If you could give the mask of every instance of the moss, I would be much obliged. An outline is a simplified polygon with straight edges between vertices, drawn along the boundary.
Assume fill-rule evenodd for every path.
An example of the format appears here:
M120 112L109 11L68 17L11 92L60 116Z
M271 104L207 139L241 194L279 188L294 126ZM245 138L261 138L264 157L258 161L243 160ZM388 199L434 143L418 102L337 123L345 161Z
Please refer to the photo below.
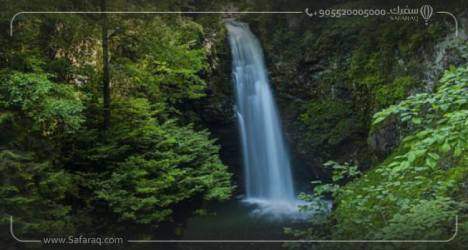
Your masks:
M430 26L426 26L422 23L395 21L386 17L304 18L295 19L283 17L272 19L268 17L251 17L248 21L256 35L258 35L264 49L268 68L271 72L272 84L279 98L279 107L286 124L285 129L291 136L294 145L306 155L329 156L334 159L344 157L353 158L355 154L350 148L365 147L366 138L370 128L371 115L379 110L397 103L418 87L421 82L428 56L432 53L434 44L448 32L440 28L446 25L439 20L433 19ZM390 3L377 3L369 1L356 1L336 4L327 8L362 8L370 5L388 8L395 7ZM373 156L363 156L359 161L366 165ZM345 150L335 150L344 144L348 145Z
M375 107L386 107L390 105L394 104L398 101L403 99L407 96L410 89L415 86L415 82L413 76L403 76L397 78L390 84L383 85L376 89L375 94Z
M347 139L353 136L353 134L359 130L359 125L352 115L352 111L349 103L341 100L329 99L323 99L325 100L311 101L305 104L303 108L304 110L300 116L299 121L304 127L306 140L315 148L332 148Z

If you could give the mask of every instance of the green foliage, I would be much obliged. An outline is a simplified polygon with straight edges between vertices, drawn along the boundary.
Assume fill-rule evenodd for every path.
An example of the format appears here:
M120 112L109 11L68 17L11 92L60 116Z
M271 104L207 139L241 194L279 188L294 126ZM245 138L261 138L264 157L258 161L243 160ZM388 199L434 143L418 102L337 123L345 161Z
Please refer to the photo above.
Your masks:
M337 223L333 230L336 237L356 238L365 235L368 239L393 238L419 239L424 238L448 239L453 233L454 217L465 213L466 200L458 198L460 194L467 193L462 184L468 175L468 154L467 150L468 134L468 113L467 109L468 79L467 67L463 66L457 69L453 68L446 72L440 81L440 86L434 94L419 94L411 97L397 105L392 106L374 115L374 125L392 117L397 117L400 121L409 123L412 128L395 152L380 165L364 175L360 179L345 186L337 197L337 208L334 213Z
M156 226L161 222L171 220L173 213L173 208L195 197L200 197L204 200L223 200L228 198L231 192L230 175L226 172L226 168L217 157L219 149L206 131L197 132L190 126L179 126L172 120L165 122L159 122L151 115L155 113L146 99L127 99L115 103L112 123L116 125L109 131L107 144L99 144L88 152L88 157L96 161L96 165L102 162L109 162L108 168L113 170L101 173L95 184L95 190L97 202L104 201L112 212L116 214L121 221L145 224L152 224Z
M403 123L408 123L410 128L399 146L384 162L361 176L355 167L329 162L323 165L333 168L332 183L315 182L314 193L310 195L302 195L302 199L311 202L304 210L318 213L307 229L287 229L286 233L302 239L354 239L383 240L450 239L454 234L454 225L456 216L463 222L468 211L466 180L468 176L468 121L468 66L448 69L440 80L439 87L435 93L417 94L374 115L374 127L388 119L396 119ZM466 223L460 223L461 231L450 246L456 248L465 244L468 240L463 234L466 230ZM320 200L331 195L334 199L335 210L328 214ZM438 249L433 245L418 244L413 246L414 249ZM332 250L339 245L326 245ZM347 177L359 177L351 180ZM346 185L339 184L344 180ZM402 247L397 244L391 247Z
M74 228L71 216L71 206L65 202L66 196L75 191L75 186L73 180L73 176L54 164L50 161L42 161L32 153L7 150L0 150L0 178L2 185L0 188L0 210L1 218L0 222L5 225L9 223L9 216L13 216L15 220L15 233L18 235L29 235L39 233L53 235L69 233L73 232Z
M396 103L397 101L402 100L408 95L408 91L416 86L413 77L409 76L403 76L395 79L392 84L385 85L381 87L376 90L376 96L375 94L376 102L381 106L386 107Z
M53 83L48 79L46 74L36 73L26 73L15 72L3 75L4 81L0 87L0 92L2 99L0 108L5 111L0 116L1 126L7 126L13 124L20 125L22 129L28 129L28 132L36 132L44 136L56 136L61 133L72 133L78 129L83 121L82 112L84 108L80 98L80 94L71 87L66 85Z
M131 91L130 95L137 96L144 96L153 101L164 102L170 105L177 104L188 99L196 99L204 96L205 82L200 76L202 72L207 70L206 51L202 46L202 26L180 17L176 19L169 24L160 18L154 18L148 21L138 23L139 27L136 31L133 26L120 39L129 40L130 44L125 44L121 50L126 51L127 56L120 59L124 68L119 68L117 86L121 89Z
M313 214L309 222L310 224L308 228L304 229L285 228L284 230L285 234L292 236L298 239L305 240L330 239L333 229L331 203L328 199L337 197L342 190L342 183L344 183L360 176L361 174L357 167L347 162L341 164L334 161L329 161L322 164L332 172L332 178L330 183L324 183L321 181L313 181L312 184L314 187L312 194L300 193L299 198L309 203L301 207L302 211ZM295 243L289 243L285 245L289 248L297 248L301 247L301 244Z
M63 139L71 135L81 128L84 118L82 113L84 109L80 94L71 87L66 85L53 83L48 79L48 75L43 73L32 73L10 72L4 70L0 76L2 83L0 87L0 125L3 131L1 138L0 155L0 177L2 184L0 191L0 214L2 215L1 224L9 224L9 215L14 216L16 228L15 232L23 234L56 234L74 231L74 226L71 219L71 205L65 202L66 198L75 191L74 176L63 169L63 165L57 161Z
M466 108L468 101L466 98L467 93L466 84L468 71L466 67L458 68L452 67L442 78L440 82L441 85L435 94L422 93L410 97L406 100L397 105L394 105L374 115L372 124L376 126L390 116L395 116L400 120L407 123L416 128L421 128L429 126L435 121L442 118L442 116L453 111L460 110Z
M311 182L314 186L313 192L312 196L307 196L306 194L302 194L302 199L309 201L313 201L314 200L319 201L323 201L330 196L335 197L340 194L342 183L343 183L352 179L356 178L362 174L358 169L358 167L346 162L342 164L338 163L334 161L328 161L322 165L327 168L330 169L332 174L331 183L324 183L320 180ZM307 210L314 208L314 204L311 204Z
M102 204L116 216L120 222L126 222L158 226L162 222L173 220L175 208L189 202L198 202L202 200L220 200L228 198L231 192L230 176L218 156L219 149L206 131L195 131L192 124L184 125L179 121L185 119L173 120L180 117L183 105L189 101L203 97L206 85L203 75L208 70L207 51L203 46L203 30L201 26L183 17L167 18L156 17L148 19L125 20L122 30L112 39L120 44L116 49L116 58L112 71L114 75L114 97L112 109L112 127L106 134L106 140L78 153L77 158L83 162L80 167L104 165L105 170L97 170L98 177L90 188L97 196L93 204ZM84 142L90 146L97 136L93 136Z
M195 119L186 118L184 107L190 107L191 101L205 96L209 71L208 51L204 29L188 16L124 15L109 15L110 67L112 124L107 131L102 130L102 59L99 15L33 15L15 19L15 36L0 35L0 68L0 127L3 132L0 137L0 166L2 185L0 189L0 213L2 226L8 223L8 215L15 216L15 231L22 236L66 234L79 227L88 232L103 226L113 227L109 231L117 230L115 225L144 224L156 227L182 214L175 214L177 208L186 206L184 217L207 201L227 199L231 193L230 175L219 157L219 147L201 124L191 124ZM145 1L129 5L123 1L107 1L111 9L121 9L122 5L136 10L164 6L168 3L150 3ZM75 9L96 11L96 3L75 3L65 0L49 4L61 5L60 10ZM31 7L21 1L6 7L9 12ZM182 4L192 4L179 2L170 5L173 9Z
M413 201L413 206L402 207L401 211L390 219L385 227L375 233L371 238L380 239L398 239L402 240L409 239L439 239L441 235L445 235L447 231L454 231L455 218L458 214L460 208L458 203L447 197L436 197L435 199L429 200L422 199Z
M361 24L367 28L362 32L363 38L355 38L362 42L351 51L350 63L346 70L347 79L352 86L356 101L364 101L370 111L374 111L379 110L406 98L409 90L417 87L418 75L412 72L419 67L417 58L413 52L437 40L437 36L429 32L414 32L413 28L408 24L398 25L394 23L383 22L379 24L369 22ZM369 120L369 114L366 114L364 119ZM404 50L405 53L399 53L397 49ZM406 46L410 46L411 50L405 50ZM371 29L376 27L377 31Z

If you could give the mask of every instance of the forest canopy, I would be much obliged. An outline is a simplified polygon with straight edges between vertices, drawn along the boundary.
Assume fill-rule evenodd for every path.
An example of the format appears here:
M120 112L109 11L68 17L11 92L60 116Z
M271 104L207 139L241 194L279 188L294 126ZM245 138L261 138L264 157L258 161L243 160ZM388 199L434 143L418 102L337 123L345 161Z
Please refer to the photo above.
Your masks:
M228 199L232 191L231 175L219 157L219 146L211 134L192 116L184 103L203 98L207 89L206 75L209 70L207 60L212 52L205 47L204 37L206 33L201 25L184 16L151 16L129 17L113 15L91 15L25 15L15 20L15 34L12 38L2 34L0 82L0 125L2 130L0 150L0 166L2 185L0 189L1 224L8 225L10 216L15 216L15 232L20 235L45 235L73 233L80 228L103 228L115 224L158 226L175 218L175 209L204 201ZM102 1L100 5L84 7L103 9L123 7L124 3ZM18 7L14 4L9 6L13 12ZM145 8L143 4L134 8Z

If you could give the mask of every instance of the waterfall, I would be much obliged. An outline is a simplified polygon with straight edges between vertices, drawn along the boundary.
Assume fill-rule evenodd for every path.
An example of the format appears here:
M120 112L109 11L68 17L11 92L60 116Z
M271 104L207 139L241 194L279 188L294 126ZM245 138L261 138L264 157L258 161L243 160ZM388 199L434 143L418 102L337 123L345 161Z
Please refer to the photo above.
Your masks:
M275 211L297 210L297 205L291 171L290 161L283 136L278 113L270 86L266 70L261 46L247 24L238 22L230 22L226 24L233 59L232 66L234 87L236 95L236 104L235 108L240 131L245 178L246 200L261 204L266 204Z

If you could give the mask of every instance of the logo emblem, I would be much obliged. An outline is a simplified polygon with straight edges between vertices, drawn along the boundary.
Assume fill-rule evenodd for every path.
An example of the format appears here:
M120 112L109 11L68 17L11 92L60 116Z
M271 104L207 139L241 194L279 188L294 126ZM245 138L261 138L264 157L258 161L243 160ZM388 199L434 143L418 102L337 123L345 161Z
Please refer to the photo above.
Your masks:
M425 21L425 24L427 27L429 20L433 14L433 9L431 5L423 5L420 9L421 16L422 16Z

